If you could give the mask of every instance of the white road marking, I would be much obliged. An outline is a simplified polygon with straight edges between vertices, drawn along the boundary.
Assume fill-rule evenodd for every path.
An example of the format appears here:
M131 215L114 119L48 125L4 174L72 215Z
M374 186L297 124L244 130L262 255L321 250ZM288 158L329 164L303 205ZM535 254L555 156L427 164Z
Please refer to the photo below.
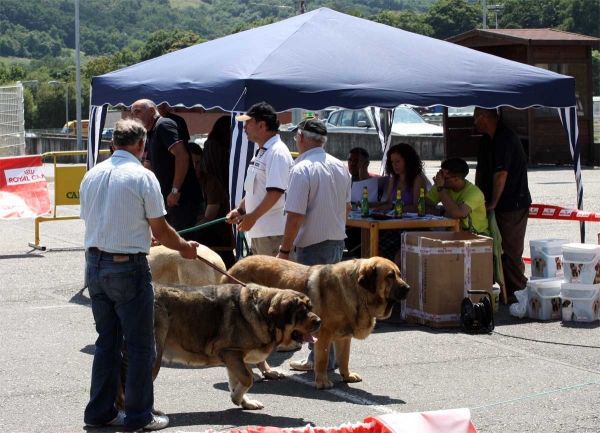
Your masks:
M359 405L368 406L372 407L377 412L385 414L395 413L399 411L382 406L368 399L356 396L335 388L325 390L320 390L317 392L327 392L340 398ZM309 380L299 375L302 373L292 373L288 371L285 371L286 377L292 380L314 388L315 386L314 380Z

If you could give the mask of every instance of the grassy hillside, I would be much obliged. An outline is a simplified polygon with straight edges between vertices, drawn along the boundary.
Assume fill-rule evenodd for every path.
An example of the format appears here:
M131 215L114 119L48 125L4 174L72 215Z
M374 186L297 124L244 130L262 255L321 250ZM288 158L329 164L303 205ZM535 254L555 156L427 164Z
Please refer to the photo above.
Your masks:
M197 7L204 2L201 0L171 0L170 2L172 7L178 9L180 9L188 7Z

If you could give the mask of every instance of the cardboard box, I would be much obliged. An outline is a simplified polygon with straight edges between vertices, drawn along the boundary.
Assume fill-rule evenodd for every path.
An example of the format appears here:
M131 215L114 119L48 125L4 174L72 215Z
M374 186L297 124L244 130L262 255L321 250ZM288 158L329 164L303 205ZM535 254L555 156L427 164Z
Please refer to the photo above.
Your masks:
M462 300L467 296L467 290L484 290L493 295L493 238L468 233L446 232L404 232L402 239L402 276L411 288L407 298L403 303L402 316L407 320L438 328L460 326L460 313ZM471 295L472 302L479 302L482 295Z

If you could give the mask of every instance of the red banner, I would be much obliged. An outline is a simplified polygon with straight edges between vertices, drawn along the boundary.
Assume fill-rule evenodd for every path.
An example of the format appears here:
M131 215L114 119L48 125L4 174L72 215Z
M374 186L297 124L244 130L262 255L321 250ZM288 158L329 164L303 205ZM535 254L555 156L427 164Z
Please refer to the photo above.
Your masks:
M556 220L583 221L587 221L600 222L600 212L594 212L582 211L575 209L564 208L558 206L538 204L531 204L529 210L529 218L555 219Z
M4 158L0 158L0 218L5 219L37 217L51 212L51 206L49 193L43 169L41 155Z

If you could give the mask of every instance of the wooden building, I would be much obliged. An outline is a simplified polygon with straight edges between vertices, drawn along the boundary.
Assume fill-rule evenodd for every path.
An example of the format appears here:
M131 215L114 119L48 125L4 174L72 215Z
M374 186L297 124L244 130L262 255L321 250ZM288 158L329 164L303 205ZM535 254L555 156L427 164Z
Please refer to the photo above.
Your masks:
M600 151L594 146L593 129L592 60L591 50L593 46L598 46L600 39L553 29L477 29L447 39L447 41L510 60L528 64L575 78L577 102L579 137L578 141L581 151L581 160L583 165L599 165ZM501 107L501 114L505 123L521 137L531 164L548 163L553 164L572 163L567 137L556 109L548 107L518 110L510 107ZM476 157L479 137L473 129L473 116L448 116L444 110L445 146L447 156Z

